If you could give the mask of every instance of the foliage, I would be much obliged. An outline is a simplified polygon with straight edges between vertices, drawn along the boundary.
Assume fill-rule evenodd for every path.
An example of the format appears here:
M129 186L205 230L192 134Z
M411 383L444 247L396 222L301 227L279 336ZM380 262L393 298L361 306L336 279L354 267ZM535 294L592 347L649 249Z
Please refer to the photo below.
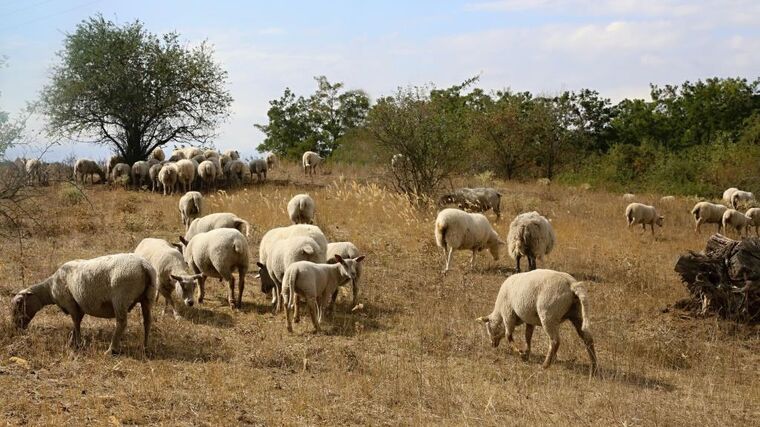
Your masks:
M61 61L54 69L49 85L44 88L41 98L43 109L49 118L48 130L51 134L68 137L90 136L94 138L93 142L110 145L130 163L143 159L155 148L171 142L207 141L212 137L214 128L226 117L232 100L226 88L227 73L213 60L211 47L205 42L193 48L185 47L177 33L172 32L159 36L147 32L141 22L137 21L120 27L100 15L80 23L74 32L66 36L64 49L58 53Z

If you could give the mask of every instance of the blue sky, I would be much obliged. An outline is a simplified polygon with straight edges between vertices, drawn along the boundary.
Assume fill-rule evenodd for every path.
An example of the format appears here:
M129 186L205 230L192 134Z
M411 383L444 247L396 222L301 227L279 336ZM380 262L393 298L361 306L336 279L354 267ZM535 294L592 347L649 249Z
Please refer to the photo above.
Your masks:
M231 118L219 129L218 148L234 148L251 155L264 136L251 125L265 122L269 100L278 97L286 86L304 95L315 88L312 76L325 75L332 81L342 81L350 88L362 88L374 98L390 93L398 86L432 83L445 87L480 73L480 85L487 89L509 88L546 94L589 87L616 101L626 97L647 97L649 83L678 83L701 78L738 76L754 79L760 75L760 2L748 0L702 1L633 0L371 1L261 1L239 2L226 1L0 0L0 54L7 57L8 65L0 70L0 109L15 114L29 101L34 100L45 83L65 34L72 31L78 22L97 13L122 24L140 18L151 32L178 31L190 45L206 40L216 47L216 58L228 72L233 103ZM79 156L106 157L108 149L94 145L65 143L46 153L45 159L59 159L73 153ZM34 155L45 138L38 131L45 118L34 116L29 125L29 144L8 153Z

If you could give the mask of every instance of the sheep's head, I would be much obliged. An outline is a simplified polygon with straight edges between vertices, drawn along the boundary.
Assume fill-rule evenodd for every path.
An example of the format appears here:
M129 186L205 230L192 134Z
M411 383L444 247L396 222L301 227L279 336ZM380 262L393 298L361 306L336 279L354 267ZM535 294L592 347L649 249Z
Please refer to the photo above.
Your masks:
M43 306L38 296L28 291L22 291L13 298L11 304L12 313L11 314L13 324L20 329L26 329L35 315Z
M340 273L343 278L348 279L352 281L352 283L356 281L357 274L356 269L357 265L362 262L365 257L364 255L351 259L352 258L345 259L340 256L336 254L334 257L335 261L340 264Z
M495 321L489 316L484 316L476 319L476 321L481 322L485 325L486 332L490 338L492 347L498 347L501 340L505 335L505 330L504 325L502 321Z
M662 227L664 222L664 216L658 216L658 218L656 220L656 224L660 227Z
M261 293L269 293L274 287L275 289L275 284L269 275L267 267L262 262L257 262L257 265L260 269L257 274L256 277L261 280Z
M181 295L184 303L188 306L194 306L194 297L196 285L203 275L201 274L196 274L194 275L170 275L171 279L175 281L175 292Z
M499 250L500 246L506 245L506 243L497 237L495 238L491 238L488 243L488 249L492 256L494 260L499 260L500 256Z

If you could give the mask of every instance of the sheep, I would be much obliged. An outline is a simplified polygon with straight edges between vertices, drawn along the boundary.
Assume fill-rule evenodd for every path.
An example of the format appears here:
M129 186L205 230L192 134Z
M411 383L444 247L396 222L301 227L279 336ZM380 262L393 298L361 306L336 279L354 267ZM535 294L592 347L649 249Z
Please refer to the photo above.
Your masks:
M203 154L206 158L206 159L217 158L217 160L220 156L218 152L216 150L208 149L209 150L205 150Z
M676 201L676 200L675 196L664 196L660 198L660 202L663 203L672 203Z
M202 274L198 282L200 290L198 302L203 303L205 292L205 281L207 277L212 277L229 282L228 299L229 306L233 309L242 307L242 297L245 285L245 276L249 268L248 245L247 239L240 231L230 228L220 228L197 234L188 241L180 238L181 242L185 245L184 254L185 262L195 274ZM233 274L236 270L238 274L238 297L236 302L234 297L235 280Z
M160 148L156 147L151 153L150 152L149 159L154 159L159 162L161 162L165 160L165 155L164 151Z
M759 233L760 225L760 208L751 208L746 211L745 215L750 219L748 226L755 226L756 235L760 237L760 231ZM749 235L749 227L747 232Z
M121 180L125 187L128 185L131 173L131 168L128 164L124 163L117 163L111 170L111 181L118 184Z
M541 326L549 337L550 349L542 365L544 369L549 368L554 360L560 343L559 326L564 321L569 319L585 345L590 361L590 374L594 375L597 369L597 360L590 328L587 291L581 282L577 282L572 276L566 273L543 269L515 274L507 278L500 287L493 311L488 315L475 319L484 324L492 346L497 347L505 334L510 347L522 355L524 360L529 360L532 336L535 326ZM513 337L514 328L522 323L526 324L525 335L527 347L521 352L514 344Z
M223 171L225 170L227 163L228 163L232 160L229 155L224 154L219 157L219 161Z
M163 188L163 195L173 194L176 189L178 181L179 175L179 170L176 163L165 163L158 173L158 178Z
M258 275L262 282L262 292L265 293L273 292L273 306L275 313L279 312L283 306L280 291L281 293L283 276L288 266L297 261L311 261L317 263L325 263L324 253L318 242L309 236L294 236L274 241L269 247L266 264L260 260L256 263L260 269ZM264 277L268 274L268 278Z
M161 183L159 179L159 174L164 165L160 164L155 164L150 167L149 172L149 178L151 182L152 186L152 191L155 192L160 189Z
M147 183L149 179L149 175L150 165L145 161L137 161L132 165L131 170L131 180L136 189L142 188L143 183Z
M94 161L90 159L78 159L74 167L75 181L78 182L86 183L86 177L89 176L92 184L94 184L94 175L99 175L99 183L105 183L106 178L103 169Z
M722 223L723 229L727 232L729 225L736 230L740 239L744 233L745 233L752 222L752 218L734 209L727 209L724 213L722 217Z
M245 163L240 160L234 159L228 162L224 167L225 176L229 184L236 186L242 185L244 178L245 171L247 170Z
M734 192L739 191L737 188L733 187L730 188L724 191L723 196L723 201L730 206L732 202L732 196Z
M47 305L56 304L73 319L73 332L68 343L72 346L78 346L81 342L80 325L85 314L102 318L116 318L116 328L106 354L114 355L119 353L121 338L127 326L127 315L133 306L140 302L142 312L144 331L143 349L147 348L151 323L151 314L152 300L156 291L156 272L147 260L135 254L114 254L86 260L75 260L65 263L52 275L43 281L19 292L11 301L13 323L19 328L25 329L38 311Z
M293 224L312 224L315 211L315 201L307 194L299 194L295 196L288 202L287 209L289 217Z
M206 191L210 191L215 187L215 183L217 175L217 169L215 165L212 161L206 160L200 163L198 167L198 175L202 182L206 187Z
M195 157L204 155L204 152L198 148L194 147L186 147L188 148L184 148L185 159L191 159Z
M201 154L193 157L189 160L191 160L196 163L199 164L207 160L205 156Z
M175 149L169 159L169 161L174 162L176 162L180 160L186 159L187 157L184 150L184 149L179 148L181 149Z
M207 232L214 229L225 228L229 228L236 229L248 236L250 235L250 224L246 221L238 217L232 213L215 213L199 218L193 219L186 231L184 239L189 241L197 234Z
M537 269L536 261L551 252L556 242L556 236L551 223L537 212L532 212L524 213L517 216L510 225L507 239L509 255L516 261L516 271L521 272L520 260L522 256L528 257L528 271Z
M732 193L731 198L731 206L736 210L739 206L739 202L751 202L754 198L753 193L744 191L738 190Z
M278 163L278 158L276 154L269 152L265 157L266 164L268 169L274 169Z
M336 263L337 261L336 254L345 259L353 258L354 259L359 257L360 253L357 247L352 242L334 242L327 245L326 259L328 264ZM357 306L360 290L359 284L362 273L362 264L356 264L356 276L354 280L352 280L352 291L353 295L351 307L353 308ZM332 296L332 303L334 304L337 297L337 288ZM347 279L338 284L338 286L342 286L348 283Z
M319 333L322 314L327 308L331 301L332 296L340 284L349 281L355 281L357 275L356 270L365 257L361 256L354 259L344 259L339 255L335 255L336 264L319 264L308 261L300 261L290 264L283 275L282 284L282 297L283 303L286 308L287 330L293 332L292 324L293 312L297 310L296 294L306 301L315 331Z
M320 166L324 159L316 153L311 151L308 151L303 154L302 159L302 164L305 176L308 173L309 176L315 174L318 166Z
M631 201L635 200L636 196L634 194L630 193L627 193L622 196L622 197L624 201Z
M492 208L498 219L500 219L500 203L502 194L493 188L481 187L483 188L461 188L445 194L439 198L439 206L450 204L455 204L461 209L477 212L485 212Z
M42 184L43 178L42 179L43 171L43 166L42 162L38 159L30 159L26 161L25 168L27 174L31 182L35 184Z
M279 299L279 286L274 280L280 281L286 265L280 260L276 263L270 261L275 244L280 241L297 236L309 237L312 241L316 243L316 252L311 259L306 259L316 262L326 262L326 255L328 243L326 238L322 232L317 226L305 224L298 224L285 227L280 227L269 230L263 236L259 245L259 262L256 264L261 268L257 276L261 281L261 292L266 293L273 292L272 299L272 304L276 312L280 310ZM278 264L279 266L275 272L270 264Z
M499 246L504 244L485 216L477 213L469 213L456 209L447 208L439 212L435 222L435 237L437 246L442 247L445 264L444 273L449 270L453 250L471 250L470 266L474 266L475 253L487 248L495 260L499 260Z
M156 272L157 280L157 290L155 298L157 303L159 296L164 296L166 304L163 311L164 315L170 304L175 318L179 318L178 308L175 304L173 294L183 301L186 306L192 307L194 303L194 295L197 282L201 278L201 274L187 275L187 266L180 250L163 239L145 238L139 243L134 252L148 261Z
M187 231L192 221L201 216L202 208L202 194L196 191L191 191L186 193L180 198L178 203L181 220Z
M691 212L695 220L695 232L700 233L701 225L705 223L715 223L718 227L718 232L720 232L722 228L722 221L723 215L726 211L727 207L723 205L710 203L711 202L700 202L695 204Z
M267 176L267 171L269 167L266 159L254 159L249 162L249 167L252 178L254 174L256 174L258 182L261 182L262 180L266 180Z
M216 169L216 181L223 181L224 179L224 170L222 166L221 161L219 157L212 157L207 160L213 163Z
M650 225L653 236L654 234L654 226L656 223L659 227L663 227L664 216L659 215L653 206L646 205L639 203L631 203L626 208L625 213L627 221L627 226L630 230L631 225L641 224L643 229L646 230L646 225Z
M176 166L178 171L177 180L178 183L181 187L181 191L186 192L190 190L193 182L195 178L195 174L196 166L191 160L183 159L176 162Z
M110 179L112 176L112 171L115 166L120 163L126 163L126 160L121 156L116 155L112 155L109 159L106 165L106 176Z
M236 150L231 149L224 151L223 155L229 156L228 157L232 160L239 160L240 157L238 151Z
M551 184L551 180L548 178L540 178L537 180L537 184L540 185L544 186L548 186Z

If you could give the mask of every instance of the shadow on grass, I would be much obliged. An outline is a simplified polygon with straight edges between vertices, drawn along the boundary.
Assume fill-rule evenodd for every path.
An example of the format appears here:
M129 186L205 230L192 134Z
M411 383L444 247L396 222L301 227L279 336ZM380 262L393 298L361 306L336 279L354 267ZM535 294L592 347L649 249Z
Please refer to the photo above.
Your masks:
M235 325L231 314L226 313L200 306L196 306L191 309L189 308L182 311L182 317L193 324L199 324L219 327L222 328L230 328Z
M662 380L648 377L638 373L629 372L625 372L615 369L609 369L599 365L595 378L599 380L616 382L624 385L628 385L644 389L660 391L671 392L675 390L675 386ZM582 363L575 360L569 360L556 362L553 364L585 376L589 375L590 363ZM539 360L542 362L543 358Z

